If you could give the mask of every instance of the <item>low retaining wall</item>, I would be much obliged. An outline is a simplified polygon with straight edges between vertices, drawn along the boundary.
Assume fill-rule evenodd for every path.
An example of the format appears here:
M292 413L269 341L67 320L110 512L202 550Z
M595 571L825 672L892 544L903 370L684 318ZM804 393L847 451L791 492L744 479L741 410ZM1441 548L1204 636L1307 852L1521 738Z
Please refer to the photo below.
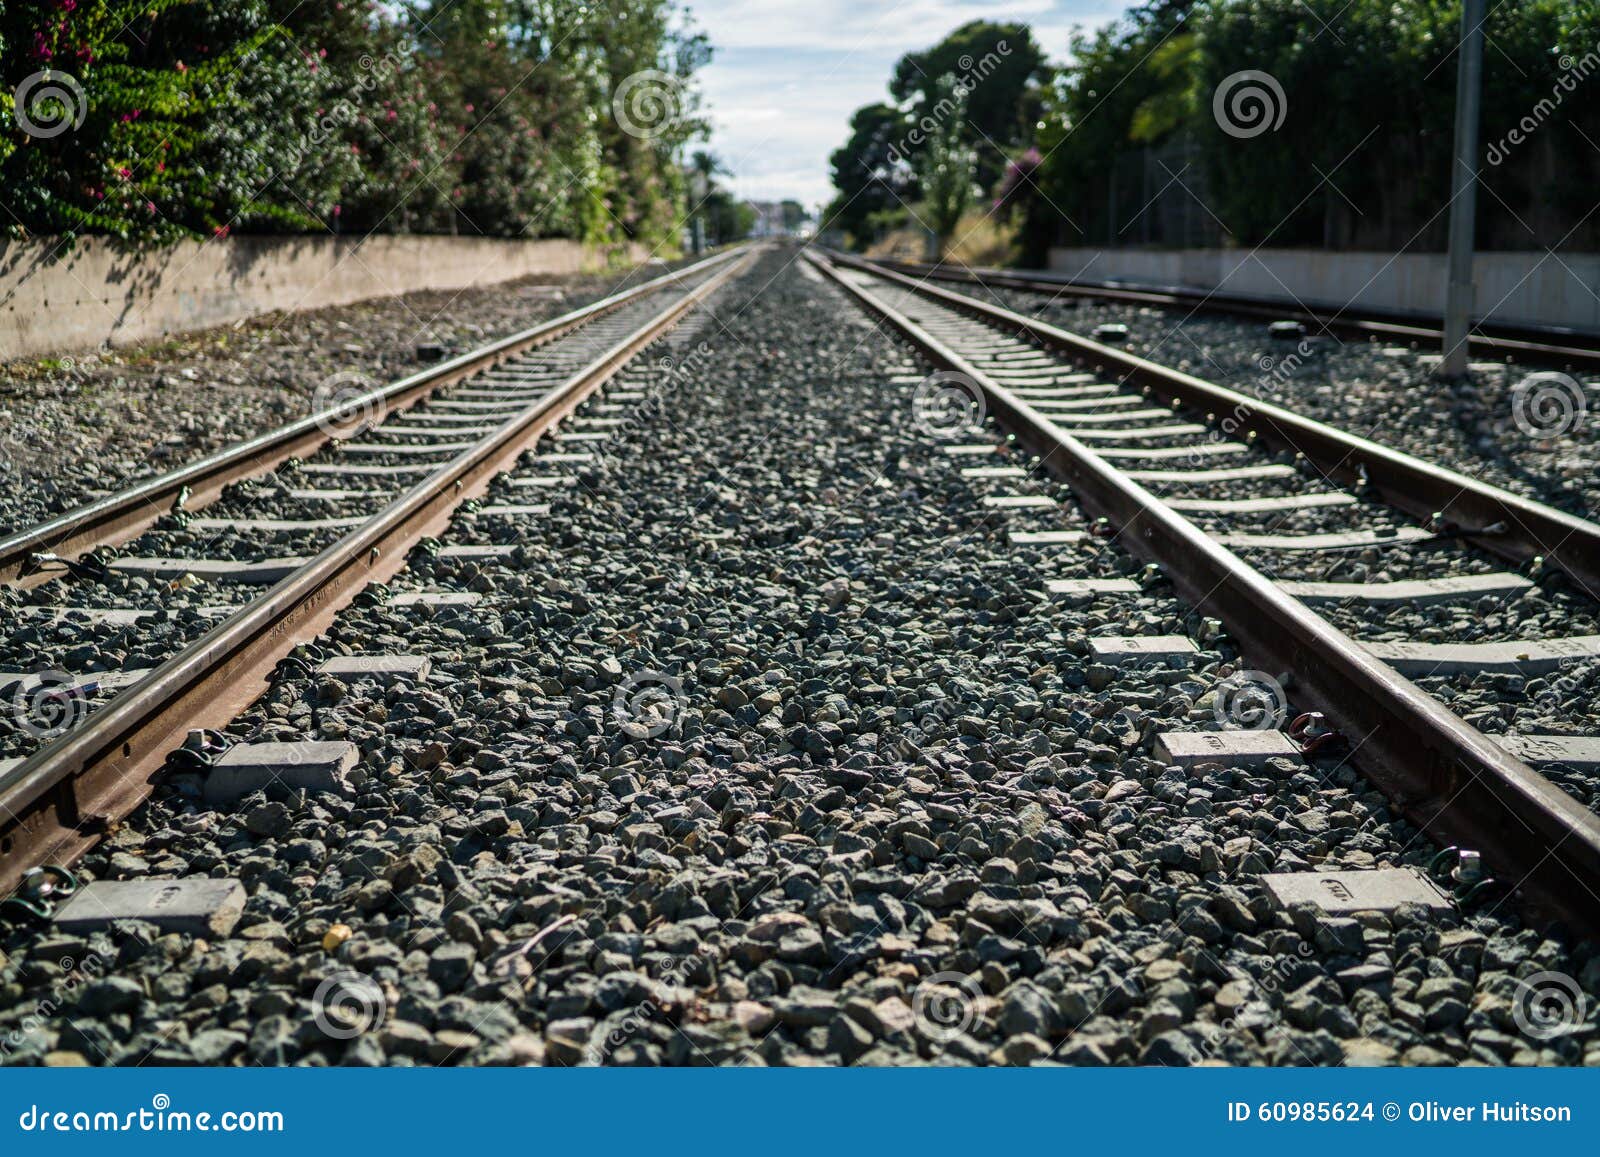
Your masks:
M525 241L459 237L382 235L369 237L234 237L182 242L156 252L128 253L100 238L84 238L68 252L53 240L0 242L0 361L65 353L111 345L127 345L232 322L273 310L304 310L425 289L456 290L534 274L566 275L603 268L607 254L566 239ZM649 257L643 247L632 245L626 257L636 263Z
M1205 289L1319 306L1345 306L1440 315L1443 309L1445 278L1444 254L1400 254L1279 249L1142 251L1057 248L1050 252L1051 271L1086 280L1116 279L1149 284ZM1475 255L1475 317L1505 322L1564 326L1600 332L1600 255L1489 251Z

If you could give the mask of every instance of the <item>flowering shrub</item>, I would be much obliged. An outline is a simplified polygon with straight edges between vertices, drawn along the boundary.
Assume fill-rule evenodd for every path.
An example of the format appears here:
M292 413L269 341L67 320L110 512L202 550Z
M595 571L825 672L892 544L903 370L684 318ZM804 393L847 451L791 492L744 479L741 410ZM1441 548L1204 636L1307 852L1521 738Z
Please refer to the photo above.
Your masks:
M456 0L451 5L403 6L369 0L5 0L0 6L0 194L9 235L94 233L142 243L239 231L436 232L659 242L673 237L683 188L675 156L703 124L688 114L649 142L616 131L610 93L630 73L659 66L684 79L708 57L703 37L669 28L674 8L667 0L623 0L602 10L578 0Z

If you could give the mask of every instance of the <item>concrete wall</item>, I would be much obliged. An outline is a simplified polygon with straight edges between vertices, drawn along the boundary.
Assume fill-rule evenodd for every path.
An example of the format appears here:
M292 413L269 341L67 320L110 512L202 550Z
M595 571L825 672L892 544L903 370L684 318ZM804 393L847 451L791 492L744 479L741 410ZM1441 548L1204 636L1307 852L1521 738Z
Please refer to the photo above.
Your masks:
M182 242L155 253L128 254L101 238L82 239L70 252L54 240L0 242L0 361L140 342L235 321L272 310L303 310L426 289L450 291L534 274L565 275L602 267L604 253L564 239L525 241L457 237L375 236L366 239L334 237L237 237ZM627 258L635 263L649 256L640 246L632 246Z
M1207 289L1320 306L1354 306L1439 315L1443 308L1445 261L1443 254L1393 254L1278 249L1149 251L1060 248L1051 250L1051 271L1086 280L1114 280ZM1600 332L1600 255L1517 252L1478 253L1475 260L1476 316L1500 321L1565 326Z

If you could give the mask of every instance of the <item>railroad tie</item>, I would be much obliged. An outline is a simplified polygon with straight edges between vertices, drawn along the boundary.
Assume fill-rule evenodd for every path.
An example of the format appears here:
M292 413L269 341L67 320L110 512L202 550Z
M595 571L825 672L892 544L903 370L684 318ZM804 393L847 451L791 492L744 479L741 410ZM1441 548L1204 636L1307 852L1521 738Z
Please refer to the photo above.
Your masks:
M1283 590L1307 603L1335 603L1354 601L1373 603L1426 605L1456 601L1469 597L1516 595L1531 589L1534 583L1511 573L1496 572L1490 574L1395 582L1286 582L1279 584Z
M1498 642L1473 644L1406 642L1378 642L1362 644L1367 651L1409 677L1446 676L1464 673L1482 673L1540 675L1556 670L1569 662L1600 659L1600 634L1542 641Z
M157 581L171 581L190 575L207 582L246 585L273 585L306 565L309 559L294 557L253 561L218 559L187 559L164 557L133 557L115 558L107 567L114 573Z

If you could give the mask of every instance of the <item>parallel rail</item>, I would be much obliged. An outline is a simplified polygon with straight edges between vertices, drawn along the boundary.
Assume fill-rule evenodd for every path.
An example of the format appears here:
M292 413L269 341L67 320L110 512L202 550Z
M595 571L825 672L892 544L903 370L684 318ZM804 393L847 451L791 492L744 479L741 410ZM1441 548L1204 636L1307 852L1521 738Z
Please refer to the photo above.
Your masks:
M1565 572L1592 596L1600 600L1600 525L1308 418L1283 407L1195 377L971 296L941 289L872 262L831 254L837 264L863 270L1023 336L1166 401L1178 403L1228 422L1231 437L1253 435L1269 449L1301 454L1326 478L1341 485L1363 487L1368 498L1394 506L1425 523L1448 524L1478 547L1520 565L1539 558Z
M405 566L408 552L420 539L441 532L460 503L485 493L491 480L631 360L719 288L749 267L758 250L745 249L711 259L682 273L721 266L716 273L390 503L377 514L122 693L80 725L0 777L0 894L14 886L27 868L46 862L71 863L148 795L165 761L191 729L223 727L263 691L274 666L296 645L319 634L362 587L388 579ZM443 366L432 387L548 338L547 326ZM620 296L627 301L670 283L682 274L652 282ZM570 328L572 315L549 324Z
M877 260L878 267L926 279L1075 297L1270 320L1298 320L1312 332L1336 333L1351 337L1417 343L1437 348L1442 342L1442 330L1417 316L1364 309L1356 315L1343 308L1272 302L1261 298L1174 287L1137 288L1122 284L1062 278L987 268L972 269L897 260ZM1471 354L1588 369L1600 369L1600 336L1557 327L1539 327L1480 321L1468 337Z
M173 509L181 497L184 510L197 510L216 499L226 485L267 473L290 458L304 458L333 439L328 430L374 406L396 414L427 400L435 392L518 355L555 340L602 315L672 285L691 272L730 261L736 254L730 250L680 272L670 273L541 324L519 332L266 433L225 448L189 464L101 498L51 520L0 539L0 582L37 582L56 576L35 567L35 557L44 553L72 559L97 547L117 545L140 534Z
M832 260L810 251L807 258L870 311L916 345L932 365L967 376L983 391L989 413L1071 488L1090 515L1107 518L1131 552L1162 565L1182 598L1224 623L1256 667L1294 672L1297 700L1322 713L1358 742L1363 769L1431 839L1483 849L1532 914L1567 920L1583 931L1600 930L1600 819L1317 614L1015 394L887 302L839 274L837 265L853 266L947 305L977 314L1047 346L1122 372L1125 379L1200 408L1240 407L1241 419L1267 439L1304 453L1331 476L1351 476L1363 461L1385 490L1380 500L1416 510L1416 501L1400 501L1407 485L1433 492L1449 484L1450 509L1507 519L1526 514L1536 529L1561 526L1565 535L1539 544L1574 575L1596 580L1600 529L1273 407L1011 313L862 262ZM1512 533L1481 541L1485 547L1511 536L1532 543L1536 535L1520 521Z

